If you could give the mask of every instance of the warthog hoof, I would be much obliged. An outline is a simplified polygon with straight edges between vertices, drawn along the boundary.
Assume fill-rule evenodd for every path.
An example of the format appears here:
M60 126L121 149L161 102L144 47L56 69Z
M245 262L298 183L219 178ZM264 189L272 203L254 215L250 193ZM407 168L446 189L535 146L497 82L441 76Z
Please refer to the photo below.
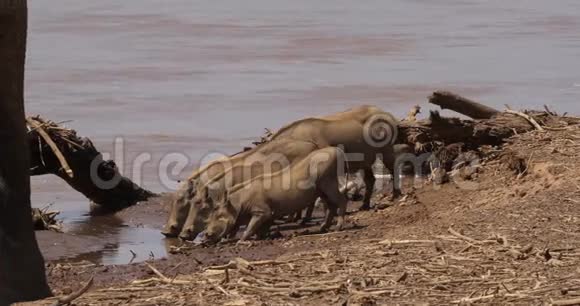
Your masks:
M191 233L185 233L183 232L179 234L179 238L182 240L187 241L191 241L195 240L196 237Z
M236 246L246 246L250 247L253 246L253 242L251 241L243 240L239 240L236 242Z
M367 211L371 209L371 207L370 203L366 204L363 204L359 209L359 211Z

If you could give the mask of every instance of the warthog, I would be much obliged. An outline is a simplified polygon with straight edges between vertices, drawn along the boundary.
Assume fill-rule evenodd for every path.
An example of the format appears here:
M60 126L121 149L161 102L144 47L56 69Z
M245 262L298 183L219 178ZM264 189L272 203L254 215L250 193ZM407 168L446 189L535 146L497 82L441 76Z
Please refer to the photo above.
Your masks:
M392 173L393 177L393 184L399 182L399 179L394 176L403 172L403 166L398 158L403 157L407 158L415 152L408 144L398 144L394 146L394 154L385 156L386 163L394 164L396 173ZM360 201L362 198L358 198L361 187L352 181L348 181L340 187L341 192L346 193L348 199L352 201ZM317 200L316 205L311 206L306 209L304 216L302 216L302 212L298 212L291 221L296 222L302 219L301 224L306 224L311 219L314 207L323 206L325 205L324 200L321 198ZM400 186L394 186L397 188Z
M307 118L293 122L281 128L272 135L271 139L274 139L284 134L289 130L295 128L297 123L304 120L314 119L333 120L354 120L360 123L364 123L371 117L376 114L383 113L384 111L378 107L370 105L361 105L352 108L345 111L319 117Z
M330 146L341 147L347 154L347 160L350 170L354 171L363 170L365 186L367 186L361 210L370 209L370 202L375 182L372 166L377 157L382 157L384 165L391 173L395 173L395 154L393 146L397 136L397 120L390 114L375 107L366 107L364 116L359 113L351 119L345 114L336 119L311 118L300 120L283 128L274 135L271 139L295 139L312 141L322 148ZM396 187L393 191L394 198L399 196L400 192Z
M291 215L311 205L320 197L325 199L327 208L326 218L320 228L321 231L326 231L330 226L332 221L338 210L337 230L342 230L347 202L346 196L339 189L338 176L344 169L344 154L340 148L328 147L313 152L305 158L291 166L275 173L265 174L237 185L228 190L226 196L217 203L216 208L210 215L205 237L207 242L215 242L224 237L234 234L241 225L248 224L240 240L244 241L256 234L268 230L273 220L285 215Z
M234 165L220 174L215 176L204 185L198 187L193 197L190 202L190 207L188 215L179 237L185 240L193 240L201 232L206 228L208 214L214 209L213 203L222 199L228 188L266 173L273 173L281 170L302 159L319 148L312 142L282 139L269 142L261 146L259 150L252 154L247 156L243 161Z

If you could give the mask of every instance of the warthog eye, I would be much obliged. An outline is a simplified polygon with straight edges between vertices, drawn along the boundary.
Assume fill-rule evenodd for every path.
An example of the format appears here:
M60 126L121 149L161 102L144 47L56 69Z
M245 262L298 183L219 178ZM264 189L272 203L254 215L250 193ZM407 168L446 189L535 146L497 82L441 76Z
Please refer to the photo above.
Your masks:
M199 207L203 204L203 201L199 199L195 199L195 201L193 203L194 206Z

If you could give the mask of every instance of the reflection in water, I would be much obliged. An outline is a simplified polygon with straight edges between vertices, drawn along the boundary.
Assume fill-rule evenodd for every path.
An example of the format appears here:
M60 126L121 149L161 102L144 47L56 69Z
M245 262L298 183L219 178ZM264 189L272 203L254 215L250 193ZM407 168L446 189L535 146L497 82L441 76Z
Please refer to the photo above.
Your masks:
M92 252L82 253L77 256L60 259L73 262L85 260L97 264L111 265L122 264L126 264L130 262L138 262L154 258L161 258L167 256L170 245L180 245L179 240L168 240L163 238L158 229L153 229L145 227L132 227L125 225L121 219L115 216L98 216L88 218L85 220L71 224L67 234L102 239L103 245L102 249Z

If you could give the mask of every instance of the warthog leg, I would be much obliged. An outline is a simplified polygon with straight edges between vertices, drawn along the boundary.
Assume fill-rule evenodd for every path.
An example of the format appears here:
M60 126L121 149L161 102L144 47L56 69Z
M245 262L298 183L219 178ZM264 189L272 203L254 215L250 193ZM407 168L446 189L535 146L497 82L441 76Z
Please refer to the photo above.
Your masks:
M335 212L338 210L337 226L336 229L337 231L341 231L344 225L345 219L346 210L348 201L345 195L341 192L332 192L327 195L327 202L326 206L329 211L331 210Z
M360 210L368 210L371 208L370 205L371 198L373 193L376 179L372 170L373 169L369 167L364 169L363 168L364 174L364 182L366 187L365 189L365 193L363 201L363 205L360 208Z
M320 198L326 203L326 214L323 222L320 227L320 232L327 232L330 227L334 218L336 215L336 210L337 208L335 204L334 206L334 202L329 202L325 195L324 196Z
M316 202L307 207L305 210L305 214L300 223L302 225L306 225L312 218L313 211L315 206Z
M301 220L302 218L302 211L299 211L297 212L292 216L289 219L290 222L297 222Z
M239 221L236 221L236 222L232 228L225 236L226 239L234 239L236 236L239 229L241 225Z
M255 234L259 232L263 225L271 221L272 215L270 211L258 211L254 212L246 229L239 241L243 241L247 240Z
M338 206L338 214L336 231L340 231L344 228L346 209L347 203L346 199L339 205Z
M268 238L270 233L270 229L274 222L274 218L270 218L270 220L264 222L261 226L257 231L257 238L261 240L266 239Z

